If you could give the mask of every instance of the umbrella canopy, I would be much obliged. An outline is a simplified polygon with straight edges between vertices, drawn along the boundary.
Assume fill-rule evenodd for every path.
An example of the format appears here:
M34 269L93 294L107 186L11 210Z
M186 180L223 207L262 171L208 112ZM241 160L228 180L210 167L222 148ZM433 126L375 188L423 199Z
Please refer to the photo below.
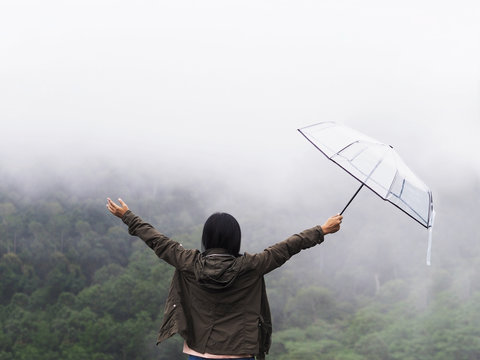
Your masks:
M323 122L297 130L304 136L329 159L344 169L361 183L360 187L344 209L343 212L363 186L367 187L383 199L391 203L422 225L427 228L431 228L433 224L433 202L431 190L408 168L392 146L383 143L345 126L332 122Z

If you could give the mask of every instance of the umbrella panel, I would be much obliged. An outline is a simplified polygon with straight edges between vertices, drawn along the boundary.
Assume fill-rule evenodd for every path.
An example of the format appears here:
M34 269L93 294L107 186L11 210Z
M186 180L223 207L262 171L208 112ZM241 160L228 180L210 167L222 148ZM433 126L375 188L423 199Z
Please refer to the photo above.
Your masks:
M352 144L331 157L330 159L342 167L361 182L364 183L384 199L387 197L391 184L396 174L396 168L388 152L388 147L382 144L362 142L360 141Z

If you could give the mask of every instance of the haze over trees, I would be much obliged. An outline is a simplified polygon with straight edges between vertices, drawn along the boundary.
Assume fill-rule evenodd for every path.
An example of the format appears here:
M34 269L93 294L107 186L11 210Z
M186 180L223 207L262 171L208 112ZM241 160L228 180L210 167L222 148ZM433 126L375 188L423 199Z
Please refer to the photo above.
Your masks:
M226 186L208 186L167 185L148 176L116 179L114 168L70 182L59 179L40 184L22 183L5 171L0 187L0 360L81 359L184 359L180 338L176 337L156 347L155 342L173 270L139 240L128 235L125 225L105 211L105 198L121 196L135 212L186 247L198 248L203 223L212 210L227 210L239 219L243 234L242 251L256 252L330 216L331 199L326 193L321 204L298 203L294 206L283 206L261 197L246 198ZM466 187L454 192L445 191L439 196L441 205L434 236L432 267L425 266L426 231L387 204L366 194L345 218L341 232L327 237L324 244L295 256L285 266L266 276L268 292L274 323L273 345L269 357L277 359L367 360L468 360L480 358L480 243L473 226L479 217L465 215L478 213L479 197L480 180L473 177ZM320 209L326 213L320 215L312 209Z

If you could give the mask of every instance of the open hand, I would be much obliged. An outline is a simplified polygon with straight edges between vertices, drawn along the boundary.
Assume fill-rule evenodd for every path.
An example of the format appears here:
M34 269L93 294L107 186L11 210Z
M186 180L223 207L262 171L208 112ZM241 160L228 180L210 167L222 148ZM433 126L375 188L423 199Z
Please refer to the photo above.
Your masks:
M122 199L119 198L118 200L120 204L120 206L118 205L109 198L107 198L107 202L106 206L109 211L114 215L120 218L122 218L126 211L130 210L129 209L126 203L124 203Z
M324 234L324 235L337 232L340 228L340 225L342 221L343 217L343 216L339 214L329 218L321 227Z

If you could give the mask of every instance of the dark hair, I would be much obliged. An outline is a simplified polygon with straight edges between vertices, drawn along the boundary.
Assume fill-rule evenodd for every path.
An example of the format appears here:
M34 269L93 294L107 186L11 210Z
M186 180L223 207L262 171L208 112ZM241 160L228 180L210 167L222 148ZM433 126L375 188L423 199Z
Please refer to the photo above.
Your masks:
M202 249L207 250L213 248L219 248L226 249L228 253L235 256L239 255L241 240L241 232L240 227L236 219L231 215L227 213L213 213L206 221L204 225L202 237Z

